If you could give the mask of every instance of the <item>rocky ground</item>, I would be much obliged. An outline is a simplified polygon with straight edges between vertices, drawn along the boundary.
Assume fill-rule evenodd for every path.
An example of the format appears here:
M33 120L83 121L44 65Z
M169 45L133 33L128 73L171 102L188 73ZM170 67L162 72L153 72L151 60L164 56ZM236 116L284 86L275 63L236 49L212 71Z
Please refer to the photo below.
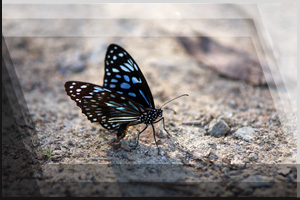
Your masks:
M178 37L169 36L155 37L64 37L5 37L5 41L26 101L29 113L34 126L31 130L30 140L24 140L25 148L30 149L28 153L12 153L17 146L11 148L12 143L2 144L3 160L6 156L23 163L29 155L32 159L33 168L31 174L36 182L39 193L43 196L296 196L296 127L293 122L284 124L281 120L281 113L274 102L274 95L277 91L273 85L255 85L243 80L234 80L219 73L199 61L188 52ZM166 129L171 133L169 138L160 124L155 124L160 154L158 156L151 127L140 135L139 146L134 150L137 134L144 126L140 125L130 127L126 137L119 143L113 142L117 135L106 130L97 123L91 123L71 99L65 94L64 83L70 80L84 81L102 85L104 73L104 58L106 49L110 43L115 43L125 48L139 65L150 87L157 108L170 99L185 93L190 94L167 105L177 113L165 108L164 113ZM26 189L26 183L13 185L14 181L23 182L28 176L13 178L12 172L20 167L4 160L4 174L2 191L4 196L19 196L36 195L36 190ZM152 25L143 23L132 27L130 21L115 20L114 26L142 32ZM3 26L8 29L16 29L16 24L7 22ZM19 132L29 131L22 126ZM48 151L52 153L47 157L44 152Z

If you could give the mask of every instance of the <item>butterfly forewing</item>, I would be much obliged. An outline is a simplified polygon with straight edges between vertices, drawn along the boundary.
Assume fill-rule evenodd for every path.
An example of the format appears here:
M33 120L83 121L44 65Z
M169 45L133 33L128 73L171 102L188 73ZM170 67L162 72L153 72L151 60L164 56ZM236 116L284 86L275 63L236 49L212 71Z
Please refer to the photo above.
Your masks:
M128 98L112 90L94 84L83 82L74 81L70 81L65 83L65 89L67 93L77 104L81 108L83 112L91 122L99 122L101 125L110 130L119 128L120 124L125 123L137 123L141 114L145 109L135 102Z
M121 47L112 43L108 48L106 53L105 62L105 71L104 82L103 87L111 89L133 100L139 104L147 108L155 108L153 97L151 93L150 89L141 71L136 63L130 55Z

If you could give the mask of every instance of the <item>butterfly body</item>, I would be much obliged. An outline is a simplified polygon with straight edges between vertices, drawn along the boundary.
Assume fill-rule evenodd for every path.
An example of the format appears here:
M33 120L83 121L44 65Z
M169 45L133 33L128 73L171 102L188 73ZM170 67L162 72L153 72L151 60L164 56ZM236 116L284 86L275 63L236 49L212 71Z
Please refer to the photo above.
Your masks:
M168 133L165 128L164 119L161 108L157 109L156 110L151 92L146 80L138 66L130 55L121 47L112 43L108 48L105 58L105 72L103 86L96 85L91 83L75 81L69 81L65 83L65 88L66 92L76 103L91 122L99 122L106 130L117 130L117 136L119 140L125 137L128 127L139 124L146 124L145 128L138 133L137 144L138 146L139 135L150 125L152 126L154 139L157 147L157 141L156 143L154 124L162 120L164 129Z

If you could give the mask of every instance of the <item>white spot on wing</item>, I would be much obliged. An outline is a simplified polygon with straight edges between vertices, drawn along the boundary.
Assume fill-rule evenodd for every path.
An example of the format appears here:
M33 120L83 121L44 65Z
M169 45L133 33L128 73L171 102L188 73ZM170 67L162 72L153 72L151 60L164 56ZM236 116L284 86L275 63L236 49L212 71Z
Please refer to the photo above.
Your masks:
M94 88L94 92L100 92L104 90L100 87L96 86Z
M130 72L130 70L124 66L122 65L120 65L121 69L126 72Z
M131 64L133 64L133 61L130 59L128 59L128 62Z
M114 68L112 68L112 71L116 73L120 72L119 71L118 69Z
M134 71L134 68L132 67L133 66L127 63L123 63L132 71Z

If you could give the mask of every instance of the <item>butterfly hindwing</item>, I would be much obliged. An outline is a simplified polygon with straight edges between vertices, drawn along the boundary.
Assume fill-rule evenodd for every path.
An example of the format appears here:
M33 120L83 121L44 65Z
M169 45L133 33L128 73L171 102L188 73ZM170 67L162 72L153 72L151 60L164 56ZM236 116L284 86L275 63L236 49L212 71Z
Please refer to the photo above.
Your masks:
M65 89L67 93L77 104L81 108L83 112L91 122L98 122L105 128L110 130L119 128L120 124L127 123L134 123L138 122L139 116L145 109L135 102L128 98L112 90L105 88L101 86L89 83L84 82L72 81L68 81L65 85Z
M141 71L136 63L132 57L121 47L112 43L108 48L106 53L105 62L105 71L104 82L103 87L111 89L133 100L139 104L147 108L155 108L152 94L148 85Z

